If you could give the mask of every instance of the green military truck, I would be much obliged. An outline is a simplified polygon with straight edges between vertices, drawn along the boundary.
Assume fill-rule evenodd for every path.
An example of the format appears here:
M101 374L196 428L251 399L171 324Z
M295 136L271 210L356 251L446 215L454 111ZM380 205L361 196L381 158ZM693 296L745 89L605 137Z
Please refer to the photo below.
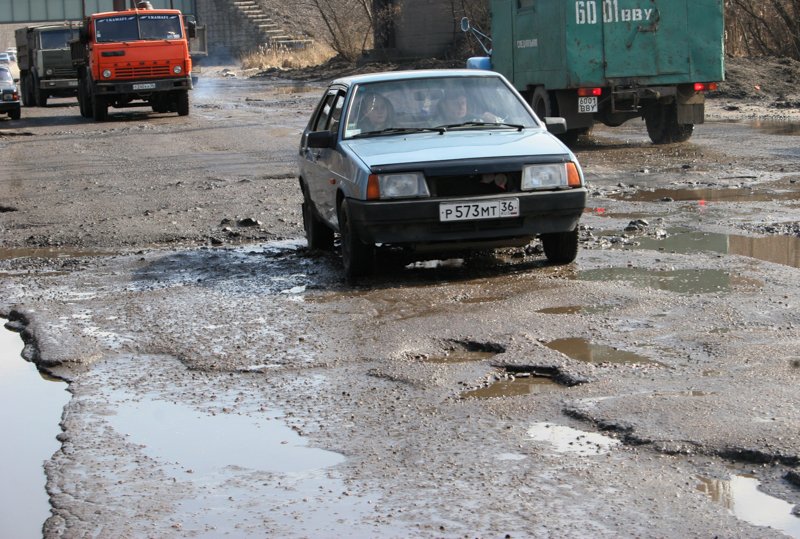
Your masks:
M77 96L78 81L77 71L72 62L70 47L70 41L77 39L80 23L68 22L23 27L16 30L15 34L20 75L21 96L24 106L46 106L49 97L62 97Z
M715 89L724 76L723 56L724 8L722 0L491 0L492 46L490 58L473 58L467 63L471 67L489 68L504 74L527 99L539 117L556 116L566 118L568 132L564 137L568 143L592 128L595 121L615 127L633 118L644 118L650 138L656 144L685 141L691 137L694 125L704 122L705 92ZM461 29L471 30L465 19Z

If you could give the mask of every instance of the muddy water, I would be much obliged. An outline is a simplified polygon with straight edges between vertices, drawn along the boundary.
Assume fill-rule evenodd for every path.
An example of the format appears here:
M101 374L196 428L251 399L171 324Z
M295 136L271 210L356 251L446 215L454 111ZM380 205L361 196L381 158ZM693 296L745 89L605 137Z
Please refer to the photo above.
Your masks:
M656 250L685 254L689 254L707 251L744 256L764 261L795 267L800 267L800 237L781 235L758 237L684 231L680 232L668 231L668 236L663 239L657 239L646 237L636 238L637 248Z
M42 537L42 524L50 515L50 504L45 488L45 478L43 463L60 447L55 435L60 433L59 423L64 405L69 401L66 383L41 375L35 366L21 358L23 343L18 335L5 329L0 329L0 431L4 440L0 444L0 521L0 536L17 539Z
M488 386L466 392L461 396L465 398L488 399L492 398L522 396L526 395L550 393L558 391L564 391L565 387L557 383L548 377L536 376L518 376L513 379L498 381Z
M578 279L590 281L623 281L632 286L662 290L683 294L698 294L718 292L726 292L736 288L759 288L762 284L721 270L705 269L658 271L639 268L606 268L578 271Z
M659 364L657 362L635 353L616 349L609 346L594 344L582 338L565 338L556 340L546 343L548 347L579 361L594 363L641 364Z
M800 518L792 513L794 505L761 492L758 488L760 482L755 478L743 475L735 475L727 480L723 480L700 477L700 482L697 486L698 490L708 495L714 502L724 506L739 519L758 526L766 526L776 529L793 538L800 538Z

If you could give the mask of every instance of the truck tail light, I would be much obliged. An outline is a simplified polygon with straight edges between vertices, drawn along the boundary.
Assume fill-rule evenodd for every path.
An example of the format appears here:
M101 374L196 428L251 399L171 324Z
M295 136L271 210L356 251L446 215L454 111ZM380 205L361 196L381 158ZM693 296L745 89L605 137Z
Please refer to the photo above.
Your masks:
M579 88L577 91L579 97L597 97L601 96L602 92L602 88Z
M715 91L718 89L718 83L714 82L709 83L694 83L694 92Z

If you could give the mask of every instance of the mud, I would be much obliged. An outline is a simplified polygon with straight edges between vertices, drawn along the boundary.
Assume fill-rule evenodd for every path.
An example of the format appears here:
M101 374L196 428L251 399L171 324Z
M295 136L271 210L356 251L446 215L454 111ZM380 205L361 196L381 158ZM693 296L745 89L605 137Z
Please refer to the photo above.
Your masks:
M762 492L793 506L800 503L800 489L784 479L800 466L800 412L795 405L799 335L797 267L726 248L679 249L668 244L671 230L724 238L790 237L797 224L796 182L800 174L797 138L755 126L754 118L797 120L797 110L724 95L709 104L710 118L685 145L652 146L640 121L614 129L598 128L576 147L593 194L582 222L580 255L569 267L548 267L538 246L467 260L412 263L386 256L379 274L354 288L345 285L337 254L313 254L305 249L294 161L299 136L322 87L266 77L248 81L238 77L200 81L189 117L125 109L101 124L81 120L74 102L57 100L47 109L26 108L19 123L0 122L1 205L2 249L12 256L0 257L0 313L12 319L26 341L24 355L68 381L72 398L64 409L58 450L45 464L52 514L44 524L45 537L79 537L112 530L115 536L202 537L222 536L483 537L660 536L780 537L785 532L739 517L697 489L698 476L730 481L745 467ZM564 339L645 359L634 361L588 361L548 346ZM622 235L632 219L644 219L668 234L643 234L651 245L625 249L601 237ZM691 190L770 192L770 197L679 199L634 194ZM486 398L464 398L482 387L497 390ZM541 439L544 428L559 434L555 442Z

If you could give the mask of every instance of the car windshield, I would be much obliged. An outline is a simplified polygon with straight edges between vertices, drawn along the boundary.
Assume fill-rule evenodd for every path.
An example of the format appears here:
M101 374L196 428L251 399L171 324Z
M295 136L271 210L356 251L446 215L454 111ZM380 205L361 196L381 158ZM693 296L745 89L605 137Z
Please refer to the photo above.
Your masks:
M11 74L9 70L5 69L0 69L0 83L13 83L13 79Z
M100 18L95 21L97 42L108 42L150 40L177 39L182 38L182 31L180 17L176 14L145 14L141 15L129 15Z
M69 42L73 40L77 39L77 30L69 29L58 29L54 30L41 31L40 36L41 48L46 50L49 49L62 49L69 48Z
M422 131L437 130L441 132L458 129L513 128L518 129L540 127L518 96L501 78L484 76L466 77L438 77L392 80L359 85L355 88L346 117L345 139Z

